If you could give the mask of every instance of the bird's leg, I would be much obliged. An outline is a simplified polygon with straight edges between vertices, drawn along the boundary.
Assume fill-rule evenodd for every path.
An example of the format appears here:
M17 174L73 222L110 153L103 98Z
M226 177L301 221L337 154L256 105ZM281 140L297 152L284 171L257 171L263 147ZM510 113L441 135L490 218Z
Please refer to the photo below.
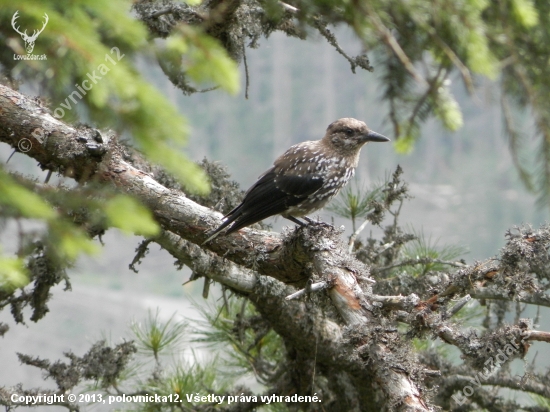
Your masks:
M317 225L321 227L332 227L332 225L322 221L313 219L306 216L301 217L306 221L309 226L309 224L313 225Z
M287 218L286 219L290 220L295 223L299 225L300 226L307 226L303 222L294 217L290 215L288 215L283 217ZM308 218L308 222L310 221Z
M284 217L299 225L302 227L304 227L310 224L317 224L322 226L327 224L324 223L310 218L306 216L301 217L308 223L305 223L296 218L292 216L289 215Z

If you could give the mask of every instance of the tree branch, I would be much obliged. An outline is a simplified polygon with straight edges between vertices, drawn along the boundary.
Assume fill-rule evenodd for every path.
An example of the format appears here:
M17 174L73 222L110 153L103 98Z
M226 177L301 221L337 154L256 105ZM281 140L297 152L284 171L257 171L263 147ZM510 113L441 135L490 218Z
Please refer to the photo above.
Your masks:
M323 224L311 225L297 230L289 236L246 228L230 236L219 237L201 248L197 246L207 240L208 232L220 225L222 215L192 201L181 193L167 188L158 183L153 176L138 169L125 160L127 154L113 136L104 136L97 130L86 128L73 128L55 119L36 102L0 84L0 140L16 147L20 140L28 138L31 144L26 154L40 162L43 167L73 178L80 182L97 181L113 186L122 192L136 197L149 207L164 230L159 240L197 270L249 292L249 298L289 346L310 355L311 342L317 342L319 348L315 361L338 370L345 370L351 374L366 404L376 404L371 382L386 382L378 386L397 411L426 411L433 410L423 397L412 350L398 339L394 329L379 330L381 319L375 315L365 296L370 290L369 282L359 285L358 280L368 278L368 268L347 253L339 232ZM343 344L341 328L316 309L296 300L286 302L284 298L293 292L279 282L303 285L312 275L332 284L328 294L341 319L358 333L355 344ZM231 267L223 273L215 270L220 258L224 258L243 268ZM408 366L404 368L401 356L407 352ZM200 249L209 249L220 257L215 257ZM255 280L252 271L262 275ZM181 242L172 235L182 237Z
M219 257L211 252L205 251L196 245L167 230L163 230L159 236L153 240L187 266L195 273L209 278L242 293L251 293L257 285L257 274L251 270L238 266Z

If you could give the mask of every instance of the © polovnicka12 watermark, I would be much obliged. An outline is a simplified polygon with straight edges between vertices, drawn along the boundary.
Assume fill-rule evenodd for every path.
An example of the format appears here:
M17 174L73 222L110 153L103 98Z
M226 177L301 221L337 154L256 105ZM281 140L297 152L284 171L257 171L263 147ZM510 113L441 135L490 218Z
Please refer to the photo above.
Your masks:
M76 89L66 97L64 103L61 103L53 112L53 116L59 119L63 118L65 115L65 110L72 110L73 106L71 102L75 105L92 89L94 85L98 83L111 69L106 63L101 63L95 70L86 74L87 78L80 83L75 84ZM104 60L112 66L114 66L126 55L121 53L119 47L114 47L110 49L110 54L106 54Z
M514 355L518 353L520 349L520 344L516 343L515 337L501 349L498 349L496 355L489 357L484 363L485 366L483 372L478 372L474 378L467 378L473 385L466 385L459 393L452 395L453 400L460 405L464 404L467 400L468 397L472 396L475 391L475 388L481 386L481 380L485 381L490 377L496 373L498 369Z
M40 55L36 55L32 54L35 46L35 43L38 37L43 31L48 23L49 19L48 15L45 12L43 18L43 23L42 28L38 30L34 30L32 35L27 35L27 28L22 32L20 28L17 24L17 20L19 17L19 11L17 10L12 17L11 23L14 30L20 35L24 42L25 47L27 54L25 55L14 54L14 60L47 60L47 56L44 54Z
M46 122L42 122L43 127L37 127L32 131L31 135L39 144L43 144L47 136L46 129L50 129L50 127L46 127ZM32 148L32 143L30 139L26 138L21 138L18 143L18 148L20 152L25 153L29 152Z

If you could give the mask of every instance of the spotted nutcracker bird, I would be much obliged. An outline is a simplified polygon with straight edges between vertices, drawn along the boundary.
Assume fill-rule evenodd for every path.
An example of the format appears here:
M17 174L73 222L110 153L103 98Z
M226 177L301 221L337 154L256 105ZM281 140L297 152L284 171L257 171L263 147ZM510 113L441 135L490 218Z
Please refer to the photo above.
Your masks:
M320 209L334 197L353 175L358 164L360 151L363 145L369 142L388 142L388 138L369 129L364 122L351 118L341 118L328 126L325 136L321 140L303 142L291 147L281 156L275 160L274 166L261 175L245 194L243 201L225 216L225 222L213 232L206 242L213 239L228 226L225 235L229 234L271 216L279 214L297 224L304 225L297 217L302 217L310 221L305 215Z

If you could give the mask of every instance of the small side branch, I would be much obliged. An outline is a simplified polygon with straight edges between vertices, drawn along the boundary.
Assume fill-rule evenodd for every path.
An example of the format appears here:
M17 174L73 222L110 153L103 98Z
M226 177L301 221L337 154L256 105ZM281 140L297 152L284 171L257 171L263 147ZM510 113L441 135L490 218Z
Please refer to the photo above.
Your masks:
M370 221L371 220L367 219L359 226L351 236L349 240L348 247L348 253L352 253L356 238L366 227Z
M253 271L227 261L211 252L206 251L194 244L167 230L163 230L159 236L153 240L164 248L173 256L181 261L195 273L218 282L226 286L245 293L252 292L257 284L257 274Z
M524 340L541 341L550 343L550 332L542 331L533 330L529 331L524 332Z
M449 310L448 315L449 318L453 316L459 312L471 299L471 295L467 295L462 298Z
M417 258L415 259L408 259L397 263L392 265L384 266L386 267L375 268L376 273L382 272L393 269L399 267L408 266L412 266L421 264L425 265L430 264L442 264L454 267L460 268L464 268L469 266L459 261L448 261L439 259L425 258Z
M163 15L169 14L173 12L173 7L171 6L166 8L165 8L152 13L152 14L149 15L149 18L157 18Z
M279 3L285 10L290 12L292 13L296 13L300 10L299 9L293 6L281 1L279 1Z
M370 20L375 28L379 33L384 42L394 53L412 77L420 84L424 86L429 86L424 77L420 75L407 55L390 31L384 24L378 15L367 1L365 5L368 11Z
M336 38L332 32L327 28L327 24L319 18L315 18L313 21L314 26L319 32L328 42L331 45L350 63L352 72L355 73L356 66L371 72L375 70L370 64L369 60L365 54L354 57L350 57L340 46Z
M403 310L409 312L413 310L419 303L421 299L414 293L407 296L391 296L373 295L369 296L369 299L374 302L378 302L384 309Z
M291 294L286 297L285 300L289 301L290 300L295 299L304 295L307 294L314 292L318 292L328 288L329 284L327 282L323 282L311 283L309 281L307 287L297 291L297 292Z
M476 299L488 299L512 301L514 300L518 302L537 305L540 306L550 307L550 295L540 292L530 294L522 291L515 296L511 296L509 290L498 289L494 287L478 287L470 291L471 296Z

